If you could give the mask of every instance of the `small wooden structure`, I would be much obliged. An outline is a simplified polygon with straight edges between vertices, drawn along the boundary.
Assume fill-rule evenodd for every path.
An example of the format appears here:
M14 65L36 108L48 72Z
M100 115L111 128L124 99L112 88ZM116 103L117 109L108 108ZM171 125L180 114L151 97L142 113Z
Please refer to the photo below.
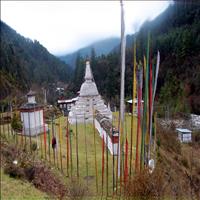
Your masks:
M138 101L137 103L138 100L135 98L134 100L130 99L131 100L125 101L128 103L127 112L132 113L132 104L134 101L134 108L135 108L133 112L136 116L137 114L137 105ZM141 101L142 107L143 109L143 105L144 101L143 100Z
M178 133L178 139L179 139L181 143L187 143L192 141L192 131L188 129L178 128L176 128L176 130Z
M20 107L20 113L21 119L23 126L23 134L29 136L34 136L44 132L44 127L43 110L43 106L36 103L35 96L36 93L30 90L28 94L27 93L28 102ZM47 125L45 125L46 131L47 129Z
M118 147L119 137L119 133L116 128L115 129L112 125L111 119L101 114L100 113L99 111L95 111L95 127L98 131L101 138L104 138L104 142L107 147L112 155L117 155Z
M59 99L57 102L58 107L62 110L68 114L71 109L72 106L76 104L75 103L78 99L78 97L70 99Z

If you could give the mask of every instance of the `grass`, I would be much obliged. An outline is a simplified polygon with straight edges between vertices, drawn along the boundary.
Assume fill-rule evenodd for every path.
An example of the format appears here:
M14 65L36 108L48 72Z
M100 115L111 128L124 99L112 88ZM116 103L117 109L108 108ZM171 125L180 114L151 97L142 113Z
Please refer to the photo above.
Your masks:
M93 196L97 191L96 184L96 180L98 185L98 195L105 195L112 196L113 192L113 182L116 178L116 166L117 162L116 157L114 157L108 152L108 159L106 149L104 155L105 165L103 183L103 190L102 187L102 140L98 133L95 129L96 143L96 149L97 171L97 175L96 177L94 154L95 156L94 139L94 130L92 124L86 124L86 128L83 124L78 124L77 129L78 137L78 141L76 135L76 127L77 126L73 125L69 127L73 132L71 136L72 146L72 164L69 159L69 167L67 171L67 162L66 131L66 117L61 117L60 119L56 119L55 123L58 124L60 120L61 128L61 148L62 156L60 156L60 143L57 144L57 149L56 153L55 166L54 163L53 154L53 150L50 144L50 158L48 152L49 154L48 136L47 139L46 160L61 171L61 157L62 159L62 169L63 177L66 182L70 182L71 178L69 177L77 177L76 142L78 143L78 152L79 160L78 158L79 170L79 179L88 187L90 192ZM36 153L44 159L44 135L41 135L36 138L30 138L34 141L38 143L39 148ZM126 113L125 134L126 134L129 142L129 148L130 146L130 137L131 117ZM25 143L25 139L18 135L15 140L19 146ZM114 113L114 118L113 123L117 126L118 122L118 118L117 113ZM59 127L55 125L55 134L57 139L59 139ZM49 126L50 130L50 142L52 138L52 125L50 122ZM86 157L86 147L87 149L87 158L88 172L87 174ZM4 127L4 132L9 129L6 124ZM29 147L29 137L26 137L26 143L27 143ZM135 157L134 147L133 149L133 158ZM114 168L114 178L113 175L113 166ZM10 135L10 139L14 137ZM86 145L84 144L86 139ZM130 156L130 150L129 152L129 158ZM114 160L114 166L113 163L113 158ZM133 160L133 165L134 163L134 158ZM135 138L132 139L135 141Z
M113 156L108 151L108 167L107 169L106 149L104 155L105 161L103 194L102 191L102 141L96 129L95 131L96 141L97 172L97 177L95 172L94 149L94 132L92 124L86 124L86 129L82 123L77 126L78 140L76 136L76 125L70 126L73 132L71 136L72 146L72 166L69 159L69 167L67 172L66 129L66 117L62 117L54 122L58 124L60 119L61 128L61 148L62 156L60 156L60 144L58 142L55 162L55 166L53 160L53 151L50 144L50 158L48 154L49 147L47 141L47 146L46 159L48 163L50 163L53 169L59 176L62 175L63 180L69 184L72 178L76 177L83 183L83 186L89 188L89 195L86 199L100 199L102 194L104 197L108 196L111 200L113 193ZM188 144L181 145L181 153L178 154L176 149L170 145L174 138L168 137L163 139L162 137L160 153L162 154L162 158L165 162L165 170L169 169L169 173L170 177L175 178L186 179L182 171L187 171L191 168L185 167L181 161L181 158L187 158L190 167L190 160L191 155L189 150L192 147ZM16 192L16 198L23 199L43 199L48 198L41 192L41 197L34 194L35 188L29 183L12 179L5 175L4 174L1 182L2 186L2 199L12 199ZM4 128L1 124L1 133L4 132L9 141L15 141L18 146L23 146L25 139L18 135L16 138L8 133L8 126L4 124ZM32 141L38 142L39 149L35 153L44 160L44 135L42 134L36 138L32 137ZM125 132L129 142L129 156L128 160L130 160L130 150L131 116L126 114ZM199 149L193 148L192 157L196 159L193 165L193 172L199 169L199 159L197 159L199 154ZM76 144L78 141L79 166L79 178L77 175ZM136 134L136 118L134 118L134 131L133 146L135 148ZM25 188L31 188L29 193L27 189L24 193L23 190L17 187L28 184ZM55 134L58 140L59 136L59 127L55 125ZM116 126L118 121L117 113L114 113L114 120L113 122ZM88 174L86 168L86 154L85 151L87 146ZM114 160L115 178L116 178L116 156ZM133 147L133 160L132 166L134 166L135 150ZM169 146L174 151L169 151L165 148L165 145ZM51 140L52 136L51 122L49 125ZM97 181L98 185L98 194L96 191L96 176L98 179ZM29 146L29 137L26 137L27 146ZM62 173L61 170L61 157L62 159ZM8 188L12 188L10 194ZM177 156L177 160L172 159ZM85 135L86 137L86 146L85 143ZM166 197L165 199L171 199Z
M4 173L2 167L1 169L1 194L0 199L5 200L45 200L50 199L47 194L44 193L39 190L38 190L30 183L26 181L12 178L7 175Z

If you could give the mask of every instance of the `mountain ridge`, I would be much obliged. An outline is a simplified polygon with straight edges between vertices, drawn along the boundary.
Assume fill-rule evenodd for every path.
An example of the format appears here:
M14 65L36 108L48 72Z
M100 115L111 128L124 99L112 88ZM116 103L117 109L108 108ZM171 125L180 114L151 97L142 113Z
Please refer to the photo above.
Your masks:
M77 50L76 51L69 54L64 55L62 56L58 56L58 58L65 62L67 64L71 66L73 70L75 67L75 65L77 57L78 54L83 57L85 58L90 56L92 49L94 49L97 56L106 55L112 51L120 42L120 38L116 37L110 37L105 39L97 41L87 46Z
M56 57L48 52L48 50L44 47L37 41L26 38L18 33L8 25L2 21L0 21L1 35L1 47L0 52L1 56L0 59L1 67L0 65L1 83L1 95L0 100L5 98L17 90L22 91L28 91L33 83L41 86L48 86L48 84L53 83L59 81L65 82L65 83L69 81L71 71L68 65L61 61Z

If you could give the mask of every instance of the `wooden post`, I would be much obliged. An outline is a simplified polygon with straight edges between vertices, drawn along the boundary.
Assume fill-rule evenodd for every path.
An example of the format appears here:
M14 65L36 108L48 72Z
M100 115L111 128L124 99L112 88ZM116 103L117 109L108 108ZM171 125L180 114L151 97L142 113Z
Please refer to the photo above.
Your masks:
M86 127L85 114L84 117L84 126L85 140L85 152L86 158L85 156L86 162L86 173L87 187L88 185L88 160L87 147L87 138Z
M76 118L76 154L77 168L77 177L79 177L79 161L78 148L78 134L77 121L77 116Z
M63 172L62 158L62 136L61 125L60 116L59 118L59 122L58 127L59 131L58 129L59 135L59 142L60 152L60 156L61 170Z
M96 150L96 133L95 128L94 115L95 117L94 108L93 111L93 127L94 141L94 160L95 158L94 162L95 160L94 164L95 162L95 167L96 181L96 191L98 194L98 172L97 165Z
M67 160L66 158L67 164L67 176L69 176L69 131L68 122L68 118L67 116L67 121L66 134L66 148Z

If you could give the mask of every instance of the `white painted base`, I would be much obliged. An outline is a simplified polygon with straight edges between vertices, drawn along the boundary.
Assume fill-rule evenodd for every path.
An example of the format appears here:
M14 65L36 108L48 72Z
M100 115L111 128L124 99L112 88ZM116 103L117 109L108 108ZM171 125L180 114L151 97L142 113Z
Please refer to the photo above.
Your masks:
M107 146L109 150L112 155L117 155L118 145L118 143L115 143L113 144L111 139L109 135L110 134L107 134L105 130L100 126L99 122L95 119L95 127L98 131L101 138L105 137L104 138L104 142L106 146Z

